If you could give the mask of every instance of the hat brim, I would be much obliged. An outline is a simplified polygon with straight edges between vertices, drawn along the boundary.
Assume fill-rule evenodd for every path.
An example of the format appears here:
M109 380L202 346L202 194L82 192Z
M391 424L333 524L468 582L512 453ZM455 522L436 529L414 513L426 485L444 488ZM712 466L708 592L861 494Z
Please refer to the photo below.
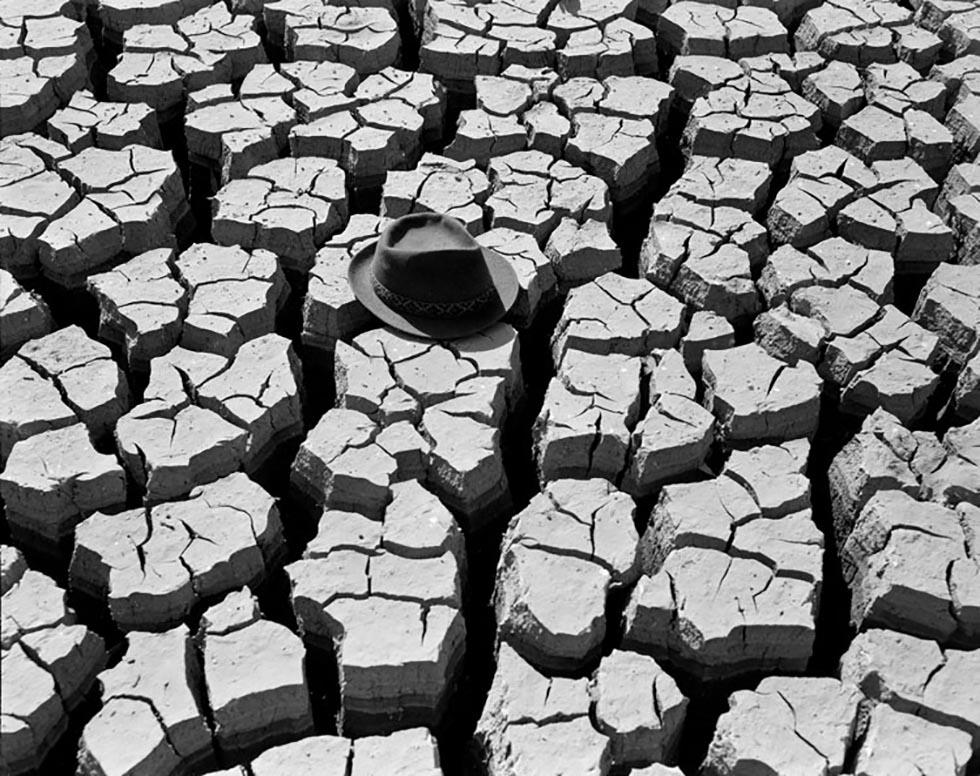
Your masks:
M401 313L387 306L376 293L372 279L371 268L377 242L375 241L359 250L352 259L348 271L349 284L355 296L362 305L384 323L403 332L423 338L447 340L470 336L490 326L505 317L515 301L520 288L515 270L507 259L489 248L481 247L496 295L492 300L478 310L459 317L449 318L432 318Z

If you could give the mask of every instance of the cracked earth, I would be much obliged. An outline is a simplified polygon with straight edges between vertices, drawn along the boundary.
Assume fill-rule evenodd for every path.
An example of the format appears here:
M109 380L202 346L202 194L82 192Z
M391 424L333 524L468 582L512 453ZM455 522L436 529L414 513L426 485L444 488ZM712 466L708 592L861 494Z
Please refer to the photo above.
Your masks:
M69 0L0 1L0 588L2 594L0 772L14 776L320 776L980 776L980 253L980 7L968 0ZM520 289L505 319L465 339L427 342L380 326L349 290L347 265L397 217L445 212L514 266Z

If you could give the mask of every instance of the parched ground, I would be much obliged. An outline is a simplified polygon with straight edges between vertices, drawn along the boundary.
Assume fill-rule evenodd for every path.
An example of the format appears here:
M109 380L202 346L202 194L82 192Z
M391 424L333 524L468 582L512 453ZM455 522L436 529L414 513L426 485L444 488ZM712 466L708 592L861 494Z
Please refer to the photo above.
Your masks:
M980 776L980 5L967 0L0 0L0 678L0 774L113 776ZM428 342L380 327L348 289L347 264L395 218L418 212L447 213L514 265L520 292L507 318L471 338Z

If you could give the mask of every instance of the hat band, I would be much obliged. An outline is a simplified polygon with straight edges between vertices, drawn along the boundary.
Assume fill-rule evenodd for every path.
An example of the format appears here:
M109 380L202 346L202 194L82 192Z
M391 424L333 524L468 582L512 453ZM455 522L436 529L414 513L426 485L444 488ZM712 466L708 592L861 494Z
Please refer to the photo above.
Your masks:
M494 297L496 290L492 285L478 295L469 299L449 302L438 302L419 300L406 297L391 290L382 284L372 275L371 279L375 293L382 302L395 311L404 314L436 318L458 318L472 313L486 306Z

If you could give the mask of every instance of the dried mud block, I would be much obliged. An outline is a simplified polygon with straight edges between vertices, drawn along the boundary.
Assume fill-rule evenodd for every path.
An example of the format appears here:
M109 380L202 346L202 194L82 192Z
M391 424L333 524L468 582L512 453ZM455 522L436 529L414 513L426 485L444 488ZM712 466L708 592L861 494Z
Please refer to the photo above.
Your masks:
M12 774L33 773L39 768L45 756L67 730L68 720L52 677L33 662L19 643L2 652L2 688L4 692L4 724L2 732L3 749L2 762L6 770Z
M659 573L642 577L632 594L626 610L626 627L623 646L652 654L658 659L679 667L707 682L763 670L798 673L804 671L813 647L815 611L820 582L774 572L757 554L765 555L761 547L755 549L756 556L732 557L721 550L690 546L671 552ZM785 543L795 545L793 537ZM764 543L772 537L762 536Z
M313 721L305 665L305 651L301 639L284 626L263 618L255 601L247 590L230 594L220 603L205 611L196 637L203 656L203 673L212 720L216 747L226 757L240 758L255 754L274 745L301 738L313 732Z
M562 114L557 106L550 102L539 102L524 113L523 121L527 135L527 145L530 150L541 151L557 158L562 155L564 147L571 132L571 122Z
M577 77L604 78L608 76L655 76L658 71L656 40L654 34L655 24L649 25L640 24L628 18L622 17L614 19L603 26L576 30L570 34L564 44L556 53L556 68L566 80Z
M391 484L423 475L428 444L409 423L393 424L383 438L381 428L367 415L347 409L332 409L327 412L302 443L292 466L290 481L294 491L317 506L358 511L372 517L380 517L388 501Z
M501 55L506 47L505 42L485 37L481 33L485 26L481 19L478 23L479 32L475 34L464 27L458 28L438 21L434 30L423 35L419 53L421 70L434 76L445 85L449 91L464 94L473 94L475 76L480 75L497 75L501 69Z
M809 317L819 322L823 327L828 338L843 338L852 337L873 322L879 313L879 307L876 302L863 292L849 285L844 285L838 288L830 286L811 285L794 292L789 301L790 309L795 313Z
M630 771L630 776L683 776L683 772L678 767L670 767L660 764L654 764L644 768L635 768Z
M99 304L99 337L123 347L130 368L144 371L148 369L150 360L169 351L178 343L187 306L187 291L172 274L173 250L164 248L146 252L106 272L90 276L86 285Z
M883 160L900 160L908 157L919 163L928 173L941 179L948 168L952 154L953 138L950 132L936 119L922 110L910 108L898 116L873 103L843 121L837 133L836 144L867 163Z
M25 7L9 2L4 5L0 31L2 35L0 49L3 59L9 59L24 55L40 58L74 53L87 54L92 46L84 20L84 8L73 2L61 0L49 0Z
M544 28L549 5L540 1L524 6L489 3L468 6L445 2L435 2L417 6L417 27L421 43L420 57L422 70L433 73L452 91L467 94L473 94L474 78L478 75L496 75L508 66L517 65L533 68L553 66L558 45L556 32Z
M296 110L279 97L235 97L230 93L212 101L190 106L193 94L189 96L184 125L186 142L190 161L207 169L220 186L235 178L245 176L249 170L261 164L272 161L283 155L289 145L289 132L297 122ZM301 157L309 154L293 152L294 156Z
M244 343L274 331L277 313L282 309L288 295L288 285L275 254L261 248L250 252L236 246L220 246L198 242L179 255L172 265L174 274L187 293L186 313L181 332L181 345L188 349L215 353L229 357L235 354Z
M720 159L700 156L691 158L684 173L655 206L648 234L640 249L640 270L649 280L698 310L711 311L733 322L754 315L760 305L752 277L752 268L761 265L769 251L764 230L749 214L761 209L767 197L772 175L767 164L741 159Z
M19 549L6 544L0 546L0 595L4 594L22 578L27 568L26 561Z
M767 677L753 690L740 690L729 696L729 710L720 718L701 770L705 775L747 773L755 769L764 769L775 773L790 772L804 776L840 773L857 730L860 694L855 686L831 678Z
M268 334L249 341L242 345L225 370L195 386L195 397L199 407L212 411L248 433L242 464L250 472L260 468L281 444L302 433L302 365L289 340L275 334Z
M937 504L922 504L901 491L884 491L873 496L863 508L840 552L844 575L852 594L851 620L855 625L884 627L924 638L934 639L944 644L958 642L959 613L947 575L947 568L958 563L977 564L967 554L963 530L954 511Z
M518 295L505 320L520 330L528 329L533 323L540 309L558 293L558 270L531 235L508 228L498 227L479 235L476 240L484 247L492 250L508 259L517 274L519 286Z
M934 210L949 223L954 233L957 263L969 265L980 263L980 164L963 164L953 168L947 177Z
M145 490L145 501L151 503L173 499L189 492L196 486L212 482L237 470L243 465L250 431L225 419L216 412L190 403L190 397L184 392L211 375L226 368L226 362L220 357L176 349L151 363L151 387L157 363L168 373L170 386L160 385L160 396L152 396L148 391L144 401L119 420L114 432L120 455L129 473ZM182 372L188 374L188 369L194 372L185 388ZM240 403L253 402L243 397Z
M857 635L841 660L840 673L843 681L855 684L872 700L887 704L897 711L905 712L944 726L958 728L971 735L975 747L980 734L980 703L975 686L964 682L963 678L977 671L980 652L945 649L933 642L888 630L871 629Z
M50 222L63 216L79 204L79 194L51 168L59 161L68 157L70 152L65 148L32 134L0 138L0 209L4 214L4 221L0 228L0 267L19 278L28 278L39 274L38 258L39 246L38 238Z
M941 346L948 358L958 365L962 365L980 349L980 269L976 266L958 266L941 263L932 274L921 291L913 313L914 321L937 334Z
M695 377L700 377L703 353L708 350L721 350L733 347L735 342L733 326L724 318L710 311L694 311L679 347L687 371Z
M200 675L195 647L185 624L160 633L133 632L127 635L128 646L120 662L99 675L103 705L93 718L86 723L79 743L78 772L87 775L118 773L171 773L213 764L215 756L208 720L198 698ZM126 731L125 740L120 735L120 731Z
M4 129L4 135L34 131L41 128L46 121L79 90L90 88L88 59L91 51L91 40L83 22L71 22L78 26L79 36L76 50L62 55L34 57L30 55L26 56L3 57L0 61L0 79L5 85L0 103L0 116ZM87 41L87 48L82 41Z
M977 33L977 25L980 20L980 15L971 3L955 2L943 2L939 0L927 0L916 6L916 23L928 30L937 33L943 44L944 53L949 59L953 59L976 53L980 50L980 37Z
M840 127L841 123L866 107L865 83L856 67L849 63L830 60L824 68L811 74L802 82L801 95L820 109L823 120L830 128L836 129Z
M954 408L957 416L968 421L977 419L980 415L980 351L963 366L954 389Z
M754 57L746 57L739 60L738 64L747 75L755 72L774 73L788 83L795 92L801 92L806 79L810 76L825 69L829 64L823 57L814 52L799 51L792 54L783 53L767 54Z
M863 776L883 776L911 768L927 776L957 776L965 773L971 755L970 736L965 732L933 723L913 715L898 712L886 705L880 703L871 710L866 732L854 764L856 774Z
M939 384L939 376L935 373L939 359L939 341L937 337L914 322L894 306L884 306L877 320L863 331L851 337L833 337L829 341L819 370L824 377L841 386L841 407L843 411L867 414L880 407L891 413L907 424L914 422L924 413Z
M864 73L865 90L869 105L877 106L890 113L901 115L911 109L920 110L937 119L942 119L945 113L946 89L944 85L922 76L911 66L905 63L887 64L871 64Z
M87 427L80 423L39 433L16 443L12 448L0 479L0 491L6 504L6 515L13 537L49 554L58 554L60 544L69 540L76 524L87 515L96 511L120 506L126 501L126 477L114 456L101 454L92 445Z
M414 106L395 97L362 104L354 109L334 112L307 124L296 125L289 133L289 146L293 156L316 156L334 159L346 173L351 187L356 190L377 188L383 185L387 171L410 169L416 164L422 153L421 140L424 127L424 118Z
M90 91L80 91L73 95L69 104L55 113L47 122L47 135L76 153L93 146L110 150L120 150L128 145L141 145L156 148L163 146L156 115L153 109L145 103L119 103L96 100Z
M117 44L122 40L123 33L132 27L142 24L173 25L183 18L191 15L208 6L210 0L149 0L135 6L126 0L103 0L94 10L98 19L105 29L105 34L108 39Z
M874 63L895 63L903 38L897 31L907 29L912 19L912 11L887 0L829 0L807 12L794 33L796 51L814 51L829 59L849 63L862 68Z
M132 144L118 151L91 147L69 159L58 162L59 174L84 196L74 208L49 224L37 238L41 271L53 282L71 288L83 285L87 275L123 256L134 256L152 249L175 246L178 235L183 233L190 213L180 173L170 152Z
M663 131L674 97L673 87L655 79L636 76L610 76L601 80L590 78L577 77L554 87L551 96L563 114L570 118L579 113L588 112L635 120L650 120L657 131Z
M72 588L106 604L111 618L120 630L163 630L181 623L196 605L246 585L255 588L273 571L286 548L279 513L272 497L243 474L236 473L192 490L186 499L111 515L98 513L85 520L76 530L70 574Z
M688 702L673 680L652 658L634 653L616 650L603 659L590 684L598 729L610 738L612 745L612 760L618 766L631 765L635 769L652 763L675 762Z
M888 253L854 244L840 238L832 238L802 250L783 245L771 254L762 269L758 284L759 290L771 309L783 304L791 304L800 295L798 301L792 305L792 311L802 315L821 318L827 330L838 334L859 329L875 317L880 305L889 303L893 296L894 262ZM844 299L852 301L856 306L850 310Z
M461 606L465 577L464 536L448 510L415 480L391 486L391 499L379 521L358 513L328 509L321 516L317 535L310 543L302 559L287 567L292 605L300 632L309 646L327 650L336 661L340 687L339 727L345 734L358 736L440 723L462 664L466 635Z
M567 142L564 155L567 161L602 179L609 187L612 200L623 203L641 194L659 168L659 159L655 143L655 126L649 119L627 119L622 117L587 112L572 115L572 133Z
M347 222L348 210L345 174L333 160L307 157L296 159L278 159L252 168L245 177L231 181L215 194L212 207L212 237L218 245L237 245L249 250L262 249L276 254L285 268L305 272L312 266L316 253L330 237L343 229Z
M351 754L352 742L347 739L331 735L317 735L269 748L249 763L247 767L238 766L239 770L220 772L221 776L244 776L249 773L258 776L273 776L286 772L300 776L332 776L346 772ZM210 776L219 776L217 772Z
M788 51L787 31L773 12L765 8L745 6L734 8L715 7L701 8L695 3L684 1L673 4L659 17L657 29L659 46L667 52L677 55L697 55L725 57L736 60L741 58Z
M744 211L729 207L713 207L688 200L679 195L655 206L648 233L640 249L639 269L648 280L679 298L695 310L712 312L732 322L753 317L759 308L759 296L752 278L752 268L761 265L769 253L765 228Z
M66 593L49 577L26 566L21 555L21 566L18 577L12 579L8 590L3 593L4 610L2 616L2 647L4 651L35 633L52 630L74 623L74 613L66 604Z
M843 547L860 513L874 495L882 491L901 491L916 497L921 489L918 477L911 464L919 445L915 437L893 416L880 408L866 418L859 432L847 442L831 463L828 472L837 547Z
M590 221L610 222L612 210L608 185L596 174L592 174L563 160L554 160L542 151L522 151L491 159L487 172L490 184L490 193L484 204L489 217L491 228L504 227L531 234L543 248L547 245L548 239L565 218L580 224ZM608 244L598 233L594 237L602 246ZM573 227L569 223L564 229L569 230Z
M0 359L6 359L26 342L49 334L54 324L48 305L40 296L23 287L9 271L0 268L0 339L3 343L0 347Z
M573 218L565 217L557 226L548 239L545 254L557 278L559 291L563 292L617 270L622 267L622 257L619 247L612 238L605 223L591 219L579 224Z
M950 221L954 209L952 203L957 198L965 194L970 194L980 190L980 165L964 163L952 167L949 172L934 205L934 211L945 220ZM980 64L980 57L978 57L978 64Z
M763 496L754 495L765 488L759 477L745 487L736 477L724 476L711 481L665 486L640 545L645 573L632 594L626 609L623 647L652 655L707 682L762 670L796 673L804 670L813 648L815 619L820 597L823 539L807 508L775 517L785 509L795 508L790 496L775 507Z
M244 776L249 773L258 776L274 776L286 772L299 776L338 776L349 773L353 776L405 776L409 774L420 776L441 776L437 744L431 733L426 728L414 728L385 735L363 737L353 740L331 735L312 736L268 749L247 765L224 771L213 771L210 776Z
M203 8L172 23L147 22L134 25L122 34L122 52L116 64L108 73L106 86L109 98L115 102L144 103L158 112L161 120L166 121L174 117L188 93L207 86L240 80L253 65L266 62L266 56L256 26L255 18L246 14L232 14L222 2Z
M734 158L720 158L708 156L694 156L689 159L680 178L672 184L665 196L657 203L658 215L684 209L684 204L692 202L713 208L735 208L756 216L760 215L768 200L772 177L771 169L766 163Z
M806 361L816 365L820 363L823 347L826 341L826 331L821 323L809 317L795 313L784 303L757 316L753 321L754 341L773 357L793 365L801 361Z
M442 140L445 129L445 116L447 105L446 90L442 83L429 74L389 67L364 79L357 87L353 97L363 102L390 100L400 101L413 109L422 116L422 141L427 146L438 145Z
M518 84L506 87L495 76L481 77L479 82L491 85L490 102L499 105L523 103L529 89L531 102L535 103L549 99L554 88L563 81L560 74L552 67L530 67L515 64L504 68L499 78ZM491 112L501 112L488 103L484 107ZM499 99L492 96L499 95Z
M768 212L766 223L774 242L803 248L831 237L840 210L866 189L875 187L878 182L874 172L849 153L835 146L828 146L822 149L806 153L793 159L787 184L777 193Z
M0 370L0 381L8 397L0 414L0 456L6 458L13 444L40 431L61 427L77 421L84 423L92 437L97 440L109 434L118 418L129 409L131 398L128 382L106 346L89 338L79 326L73 325L27 343Z
M303 302L301 339L304 345L320 350L332 351L336 342L343 338L349 338L370 327L375 319L354 296L347 279L348 264L358 250L376 241L385 224L384 219L368 214L354 214L343 231L329 239L317 253L308 276L307 292Z
M295 4L284 18L284 31L285 54L288 59L338 62L349 66L362 75L378 72L397 63L400 56L400 38L397 21L388 10L382 7L363 7L357 4L340 6L326 5L318 0L303 4Z
M755 501L763 518L781 518L810 509L810 481L806 474L809 445L806 439L797 439L777 445L768 445L731 453L722 471L723 476L730 478L743 487Z
M650 496L664 483L695 472L701 467L710 450L714 435L714 416L695 401L695 384L678 353L674 351L665 351L663 355L649 361L650 375L647 393L650 403L649 410L633 429L630 448L631 461L624 474L622 488L636 498Z
M493 516L510 501L507 483L499 455L500 431L509 410L520 400L522 391L517 334L509 325L499 324L471 337L436 343L427 342L386 329L373 330L355 338L352 346L337 344L336 359L337 405L369 415L368 441L389 431L388 426L405 423L410 435L398 434L405 445L405 459L413 467L421 459L427 471L427 481L442 500L465 516L473 528ZM362 499L360 493L351 504L343 500L339 507L372 510L373 498ZM313 489L314 500L323 504L326 482Z
M878 180L877 187L864 192L864 196L844 206L838 215L837 222L838 232L842 237L870 248L891 251L899 271L912 273L932 270L938 262L952 258L955 247L953 232L940 218L929 209L935 197L937 187L926 171L912 159L873 162L871 168Z
M619 480L627 464L631 432L635 426L640 409L642 358L620 354L597 354L571 349L564 354L547 389L541 410L533 426L532 435L538 476L542 483L558 479L602 477L612 482Z
M260 65L253 68L246 77L238 91L239 98L279 97L292 105L301 120L307 122L317 119L337 110L352 107L358 102L352 93L358 83L358 77L353 68L339 63L300 61L280 63L278 70L272 65Z
M0 411L0 460L5 461L15 443L41 432L73 425L79 421L74 410L64 402L56 384L33 369L29 363L15 356L0 369L0 387L10 399Z
M925 433L919 433L914 436L919 445L911 464L921 481L921 492L924 498L952 507L966 502L980 508L980 494L974 486L980 465L980 423L976 420L967 425L949 429L940 441Z
M947 97L947 108L970 96L977 96L980 92L980 57L976 54L969 54L946 63L933 65L929 71L929 77L940 82L946 87Z
M546 484L544 493L534 497L529 505L512 520L506 532L497 571L493 601L498 625L497 642L505 642L539 670L567 672L583 669L598 656L606 633L606 604L611 591L631 585L639 575L636 529L633 524L635 503L604 479L560 480ZM561 593L572 588L578 592L572 600Z
M458 161L473 160L483 169L491 158L523 150L527 147L526 130L516 116L498 116L479 109L461 111L453 139L444 152L447 157Z
M694 102L684 130L682 141L687 155L743 158L774 166L785 160L819 147L817 135L822 123L819 108L794 92L788 83L773 73L753 72L746 77L712 91ZM750 10L747 5L738 10Z
M75 624L75 613L65 604L65 593L48 577L27 567L20 552L6 545L2 549L4 563L2 649L3 728L0 737L3 746L0 763L7 774L35 773L67 729L70 715L88 694L106 660L103 639L82 625Z
M393 170L388 172L382 191L380 214L382 218L398 218L412 213L435 212L449 215L461 221L473 235L479 235L483 230L484 212L483 207L490 190L489 180L472 159L457 160L427 152L413 170Z
M588 680L546 676L538 671L505 642L499 645L495 673L488 698L476 727L475 738L487 765L489 776L517 776L524 773L568 773L607 776L612 765L612 744L609 738L595 729L590 721L590 703Z
M353 759L350 776L407 776L412 773L421 776L442 776L443 772L440 766L437 742L430 731L420 727L384 735L364 737L352 742Z
M899 61L907 63L917 70L923 72L935 65L941 54L943 46L943 41L938 35L916 24L894 26L892 29L896 39L894 46L896 56Z
M630 279L610 272L571 291L551 340L553 362L560 363L566 351L575 350L602 355L614 353L633 356L647 355L652 349L666 349L674 347L680 339L685 306L645 280Z
M775 442L813 435L818 421L821 387L821 381L812 365L803 361L791 366L774 358L755 343L724 350L707 351L703 358L704 404L715 416L718 422L718 433L724 441L737 446L750 442Z
M683 114L687 114L695 101L715 90L728 85L745 81L745 71L738 63L722 56L691 54L675 56L668 77L669 83L675 90L677 103Z
M545 22L546 27L555 32L560 46L570 35L577 31L585 30L596 27L603 28L618 18L634 19L637 4L629 0L585 0L574 6L559 6L551 9Z

